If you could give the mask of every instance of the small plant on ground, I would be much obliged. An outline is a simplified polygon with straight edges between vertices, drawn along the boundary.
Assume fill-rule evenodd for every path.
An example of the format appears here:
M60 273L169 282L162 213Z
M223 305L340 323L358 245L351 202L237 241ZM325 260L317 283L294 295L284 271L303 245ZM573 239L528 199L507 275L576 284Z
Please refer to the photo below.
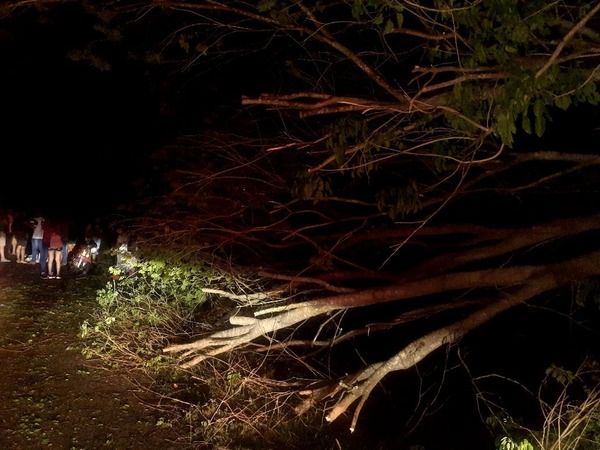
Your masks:
M533 430L504 415L497 414L488 418L487 422L500 434L497 443L498 450L594 450L600 448L600 366L597 361L587 360L574 372L554 365L547 369L545 379L538 392L538 400L541 410L541 424Z
M208 298L203 291L209 274L198 268L177 266L156 260L138 260L127 272L113 265L108 269L112 277L105 287L97 291L98 308L93 317L82 325L81 335L88 340L87 352L91 354L116 356L120 354L119 359L135 361L141 363L154 356L167 341L183 336L192 331L196 324L195 312Z

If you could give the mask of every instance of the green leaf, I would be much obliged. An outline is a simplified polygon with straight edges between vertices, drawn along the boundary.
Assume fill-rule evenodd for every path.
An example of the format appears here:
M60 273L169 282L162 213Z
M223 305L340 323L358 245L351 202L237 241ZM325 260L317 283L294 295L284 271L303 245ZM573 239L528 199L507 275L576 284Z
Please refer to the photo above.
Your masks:
M178 43L180 47L181 48L185 51L188 52L190 47L190 45L189 43L184 36L180 36Z
M535 128L535 132L538 137L541 137L545 133L546 127L546 117L545 119L546 108L544 103L541 99L537 99L534 104L533 113L534 111Z
M404 17L403 14L399 13L397 13L396 16L396 23L398 28L401 28L403 24Z
M355 0L352 5L352 17L357 20L359 20L366 12L366 10L364 4L362 0Z
M524 132L530 135L531 135L532 132L531 121L527 114L527 112L526 112L522 114L521 125L522 128Z
M260 0L257 6L257 11L260 12L266 12L271 10L276 6L277 0Z
M555 99L555 105L559 108L563 110L564 110L568 109L571 104L571 100L569 96L563 95L565 96L560 96Z
M394 29L394 25L392 21L390 20L389 19L386 23L386 24L383 31L384 34L388 34Z

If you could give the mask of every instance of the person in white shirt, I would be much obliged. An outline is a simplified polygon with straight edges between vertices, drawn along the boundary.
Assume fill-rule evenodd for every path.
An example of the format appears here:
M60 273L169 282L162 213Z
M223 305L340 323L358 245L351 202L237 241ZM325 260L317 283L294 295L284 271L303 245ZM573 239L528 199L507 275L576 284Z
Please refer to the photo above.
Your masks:
M35 218L30 221L33 228L31 239L32 247L32 251L31 262L36 263L41 262L42 274L45 274L46 264L46 260L42 261L42 257L45 259L43 247L42 243L43 239L43 226L45 219L43 216L38 214Z

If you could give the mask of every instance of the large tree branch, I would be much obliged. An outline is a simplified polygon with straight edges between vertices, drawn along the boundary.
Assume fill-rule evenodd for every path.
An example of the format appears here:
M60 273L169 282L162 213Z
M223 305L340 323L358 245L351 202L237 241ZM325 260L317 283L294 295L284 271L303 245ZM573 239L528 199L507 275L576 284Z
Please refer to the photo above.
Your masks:
M502 312L522 303L547 290L557 287L557 283L552 275L540 277L533 285L528 285L511 295L507 295L502 299L470 315L463 320L449 326L438 329L412 342L399 352L385 362L376 364L374 368L369 367L359 374L353 377L361 382L349 387L331 409L325 419L331 422L335 420L355 402L359 401L354 413L349 431L354 431L361 411L372 390L380 383L385 376L392 372L411 368L440 347L454 343L470 331L480 326Z
M436 256L412 268L407 272L403 272L401 276L411 279L448 271L466 264L483 260L502 255L507 255L516 250L534 246L560 237L593 230L600 229L600 217L596 216L565 219L560 219L547 223L534 226L528 229L518 228L513 230L479 227L476 235L478 241L486 240L491 241L489 245L476 247L455 253ZM474 241L468 240L465 245L473 245ZM460 232L460 228L453 228L453 232ZM435 231L437 227L432 227L429 232ZM442 230L438 228L438 233Z
M342 392L341 397L330 410L326 420L334 421L354 403L359 401L349 430L354 430L362 408L372 391L385 376L392 372L411 368L440 347L454 343L467 333L492 319L500 313L525 302L545 292L562 286L583 276L587 277L600 274L599 254L590 260L585 256L547 268L550 269L513 292L502 294L501 298L471 314L464 319L418 338L386 361L372 364L363 370L344 379L336 386L321 388L309 393L310 397L296 409L300 413L304 411L316 400L313 396L319 399Z
M308 319L337 310L360 307L445 292L490 287L541 285L547 290L547 284L552 280L556 287L569 281L600 274L600 252L595 252L555 265L523 266L466 272L453 273L378 289L370 289L355 293L330 297L299 303L255 311L257 316L275 313L273 316L263 319L233 316L230 320L233 328L214 333L207 337L191 343L168 346L162 350L167 353L182 353L183 367L191 367L210 357L235 349L260 337L265 337L279 330L290 327ZM202 353L194 357L198 352Z
M595 7L590 10L564 37L546 63L543 67L539 69L535 76L536 79L543 75L549 68L553 64L569 41L573 38L578 31L583 28L588 21L596 14L600 11L600 2Z

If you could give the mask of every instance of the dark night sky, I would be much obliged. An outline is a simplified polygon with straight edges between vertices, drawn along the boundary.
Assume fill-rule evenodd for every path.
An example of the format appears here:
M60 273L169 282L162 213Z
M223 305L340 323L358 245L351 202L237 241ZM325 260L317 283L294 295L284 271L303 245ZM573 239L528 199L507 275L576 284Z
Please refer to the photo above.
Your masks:
M147 162L149 152L164 143L168 137L159 113L160 107L158 96L151 92L142 71L132 66L117 66L111 72L101 72L82 63L75 63L66 57L68 51L84 39L77 25L77 18L67 16L49 26L39 26L35 14L30 14L10 27L0 27L0 55L4 66L0 74L0 96L2 104L0 143L3 159L2 196L1 207L34 212L39 209L49 214L73 215L82 214L94 216L110 211L124 199L130 190L132 178L138 174Z
M198 132L209 116L213 119L216 111L226 110L225 115L238 113L241 93L251 81L246 65L243 71L233 65L217 72L215 76L186 73L177 67L149 68L127 58L128 46L111 48L108 55L112 65L112 70L103 72L82 63L75 63L67 57L69 51L83 48L98 37L79 9L76 1L48 19L32 9L12 20L0 21L0 56L3 68L0 72L1 123L0 138L5 171L0 183L2 193L0 207L34 212L40 209L48 215L55 211L64 216L83 214L93 217L110 213L132 193L132 179L146 178L150 152L174 141L178 135ZM137 31L145 45L149 45L146 30Z

